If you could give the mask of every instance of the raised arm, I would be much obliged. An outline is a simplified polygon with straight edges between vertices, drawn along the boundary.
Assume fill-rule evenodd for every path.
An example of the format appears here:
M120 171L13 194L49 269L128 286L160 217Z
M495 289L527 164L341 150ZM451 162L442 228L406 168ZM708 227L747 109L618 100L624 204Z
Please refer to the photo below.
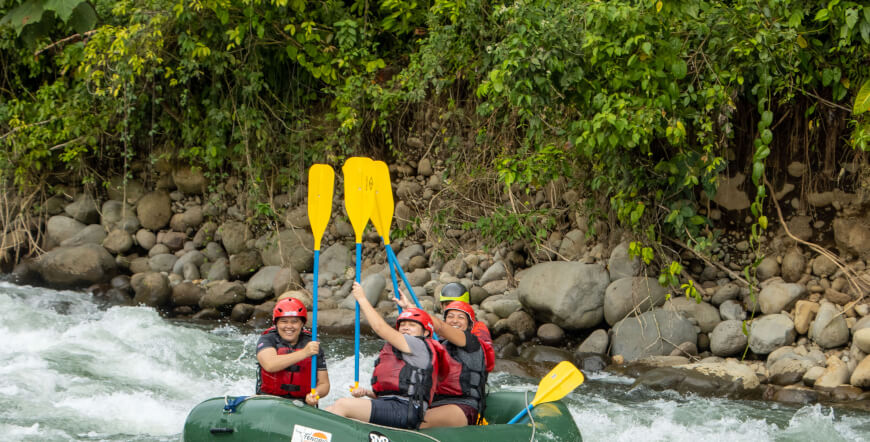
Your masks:
M437 335L445 338L450 342L459 347L465 347L467 342L465 333L448 325L435 314L431 314L430 316L432 320L434 330ZM400 299L394 299L398 306L404 309L415 307L408 298L406 293L399 289Z
M431 316L436 334L446 339L450 342L458 347L465 347L467 343L466 333L447 324L436 315Z
M403 334L385 322L380 315L368 301L362 287L359 283L354 282L352 290L352 294L360 306L360 310L362 311L374 332L380 337L384 339L388 342L396 349L404 353L411 353L411 350Z

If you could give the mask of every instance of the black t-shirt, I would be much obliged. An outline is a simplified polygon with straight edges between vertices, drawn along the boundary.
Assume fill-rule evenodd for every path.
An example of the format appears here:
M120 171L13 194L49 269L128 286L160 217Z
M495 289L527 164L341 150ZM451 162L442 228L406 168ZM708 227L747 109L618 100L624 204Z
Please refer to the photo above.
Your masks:
M274 331L261 335L257 343L257 353L266 348L274 348L277 352L279 348L286 347L296 350L303 348L311 341L311 336L306 333L301 333L296 345L292 345L288 342L281 338L277 331ZM317 371L327 370L327 366L322 346L320 347L317 357Z

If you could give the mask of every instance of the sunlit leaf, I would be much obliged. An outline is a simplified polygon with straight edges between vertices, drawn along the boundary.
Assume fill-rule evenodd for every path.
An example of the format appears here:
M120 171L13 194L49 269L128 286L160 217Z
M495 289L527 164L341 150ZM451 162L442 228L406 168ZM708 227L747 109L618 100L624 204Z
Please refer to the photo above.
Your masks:
M855 102L853 108L853 114L857 115L870 110L870 80L866 80L861 87L856 96Z

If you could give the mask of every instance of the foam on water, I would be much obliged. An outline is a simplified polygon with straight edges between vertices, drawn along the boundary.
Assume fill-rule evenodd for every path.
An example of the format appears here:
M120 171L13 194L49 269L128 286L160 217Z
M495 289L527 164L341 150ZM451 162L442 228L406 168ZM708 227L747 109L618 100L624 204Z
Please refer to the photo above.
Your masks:
M164 319L151 309L140 307L103 307L88 294L21 286L0 282L0 381L0 434L4 441L131 440L140 441L177 440L188 412L199 402L214 396L252 395L256 377L254 347L260 333L230 325L212 326ZM631 378L602 373L588 375L586 382L565 400L586 441L694 441L705 440L800 441L809 440L854 441L870 439L870 416L866 413L830 409L819 405L797 408L762 402L703 398L674 392L654 392L641 388L631 389ZM333 389L321 404L327 406L347 396L354 377L353 340L325 335L321 335ZM493 390L529 391L532 399L538 380L493 372L489 384ZM360 384L368 388L373 365L381 341L363 338L360 365ZM539 433L538 440L556 440L558 435Z

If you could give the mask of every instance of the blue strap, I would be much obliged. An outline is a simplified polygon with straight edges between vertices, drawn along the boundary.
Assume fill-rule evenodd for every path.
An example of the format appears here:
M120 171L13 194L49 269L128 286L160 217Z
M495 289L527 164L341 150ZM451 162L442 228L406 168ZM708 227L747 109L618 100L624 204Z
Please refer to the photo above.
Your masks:
M236 411L236 407L250 396L238 396L229 401L229 397L225 397L225 402L224 411L228 413L233 413Z

